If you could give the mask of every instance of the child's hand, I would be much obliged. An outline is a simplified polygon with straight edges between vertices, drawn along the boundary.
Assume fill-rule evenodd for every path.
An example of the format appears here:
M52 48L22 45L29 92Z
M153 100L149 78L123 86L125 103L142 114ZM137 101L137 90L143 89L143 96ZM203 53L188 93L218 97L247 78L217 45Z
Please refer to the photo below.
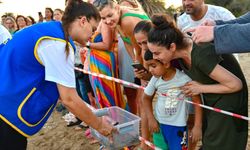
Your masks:
M150 117L149 119L148 117L149 130L151 133L158 132L159 132L159 127L158 123L155 118L156 117Z
M202 83L201 85L200 83L195 81L192 81L185 84L185 85L181 87L181 89L186 96L193 96L198 95L202 93L201 88Z
M202 135L202 131L201 127L195 126L194 126L191 131L189 138L190 139L192 143L196 143L197 142L201 139Z
M135 78L136 77L140 79L142 79L148 81L150 80L152 76L151 73L147 72L149 71L143 70L134 69Z

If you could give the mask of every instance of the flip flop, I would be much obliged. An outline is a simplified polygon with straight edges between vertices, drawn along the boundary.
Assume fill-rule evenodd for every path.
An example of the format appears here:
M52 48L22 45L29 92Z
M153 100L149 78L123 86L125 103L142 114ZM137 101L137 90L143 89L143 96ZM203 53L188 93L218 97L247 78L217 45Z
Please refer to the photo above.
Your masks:
M82 123L80 124L76 127L75 126L75 130L81 130L85 128L89 128L88 127L87 125L83 125Z
M67 127L71 127L77 125L81 125L79 124L83 121L80 120L78 120L75 122L70 121L67 125Z

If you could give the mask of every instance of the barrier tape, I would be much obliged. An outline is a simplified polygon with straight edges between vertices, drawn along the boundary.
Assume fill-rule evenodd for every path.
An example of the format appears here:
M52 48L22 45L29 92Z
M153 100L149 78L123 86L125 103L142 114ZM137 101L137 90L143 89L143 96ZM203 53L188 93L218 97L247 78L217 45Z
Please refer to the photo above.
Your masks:
M155 150L161 150L161 149L157 147L153 144L145 139L143 137L139 136L139 140L147 145L151 148Z
M146 89L144 88L146 87L140 86L136 84L121 80L122 79L119 79L105 75L97 73L93 73L89 71L88 71L75 67L76 70L83 72L87 74L88 74L102 78L113 81L126 85L136 88L142 89ZM185 100L184 101L186 102L194 105L199 106L206 109L210 110L227 115L237 118L245 120L250 121L250 118L239 114L233 113L228 111L222 110L218 108L214 108L206 105L196 103L191 101ZM163 96L167 96L167 94L163 93L156 93L161 95ZM175 88L170 88L173 89L178 87L173 87Z
M76 70L83 72L87 74L88 74L102 78L113 81L126 85L136 88L142 89L146 89L142 86L140 86L136 84L132 83L119 79L105 75L96 73L91 73L93 72L88 71L75 67ZM250 118L245 116L234 113L227 111L216 108L215 108L201 104L196 103L191 101L185 100L184 101L186 102L194 105L199 106L203 108L207 109L220 113L231 116L237 118L245 120L250 121ZM157 93L163 96L168 96L164 93Z
M83 72L83 73L98 77L106 79L111 81L115 81L115 82L130 86L131 87L142 89L144 89L144 87L142 86L140 86L136 84L132 83L116 78L108 76L103 74L95 73L88 71L75 67L75 71L76 70Z

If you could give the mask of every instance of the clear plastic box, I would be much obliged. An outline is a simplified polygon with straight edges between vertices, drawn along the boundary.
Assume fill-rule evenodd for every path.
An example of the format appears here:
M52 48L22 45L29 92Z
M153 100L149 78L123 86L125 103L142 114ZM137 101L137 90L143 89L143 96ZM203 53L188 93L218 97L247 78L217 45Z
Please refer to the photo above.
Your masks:
M102 143L105 147L105 148L113 150L118 150L124 147L133 145L139 143L139 127L140 117L137 116L129 112L118 107L114 106L115 107L111 107L97 110L94 112L97 116L101 116L109 123L114 125L118 130L118 132L112 134L112 141L98 132L92 128L91 129L91 134Z

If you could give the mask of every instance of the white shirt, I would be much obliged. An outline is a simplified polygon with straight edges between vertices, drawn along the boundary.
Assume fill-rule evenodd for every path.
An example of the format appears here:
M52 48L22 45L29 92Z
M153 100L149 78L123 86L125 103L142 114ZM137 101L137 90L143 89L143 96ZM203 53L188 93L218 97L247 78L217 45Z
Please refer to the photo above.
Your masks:
M158 95L158 97L157 101L155 105L155 116L159 123L168 125L177 126L186 126L186 123L188 115L188 104L182 100L184 99L188 99L188 98L184 96L180 89L179 89L175 87L180 87L192 80L187 76L187 75L177 69L176 68L176 73L174 77L171 80L165 81L161 78L152 77L144 91L145 94L151 96L153 95L155 91L169 95L167 96Z
M45 67L45 80L48 81L54 82L70 88L75 88L76 86L75 80L74 65L74 52L72 48L70 46L70 51L68 57L66 57L65 47L66 43L61 41L46 39L40 42L37 49L38 55L40 59Z
M211 5L207 4L208 8L208 9L206 13L203 18L197 21L192 20L192 19L189 15L185 13L178 17L177 22L178 28L183 32L190 28L199 26L201 24L206 20L221 20L225 21L235 19L235 17L230 11L225 8L218 6ZM238 54L234 54L235 58L239 61L239 57Z
M0 25L0 44L1 44L7 41L7 40L12 38L11 34L9 32L4 26Z
M178 17L177 22L178 27L181 31L185 32L184 31L192 27L196 27L198 26L206 20L208 19L213 20L221 20L225 21L235 19L235 17L230 11L225 8L218 6L211 5L207 4L208 8L207 12L206 13L203 18L197 21L192 20L192 19L189 14L187 14L185 13Z

